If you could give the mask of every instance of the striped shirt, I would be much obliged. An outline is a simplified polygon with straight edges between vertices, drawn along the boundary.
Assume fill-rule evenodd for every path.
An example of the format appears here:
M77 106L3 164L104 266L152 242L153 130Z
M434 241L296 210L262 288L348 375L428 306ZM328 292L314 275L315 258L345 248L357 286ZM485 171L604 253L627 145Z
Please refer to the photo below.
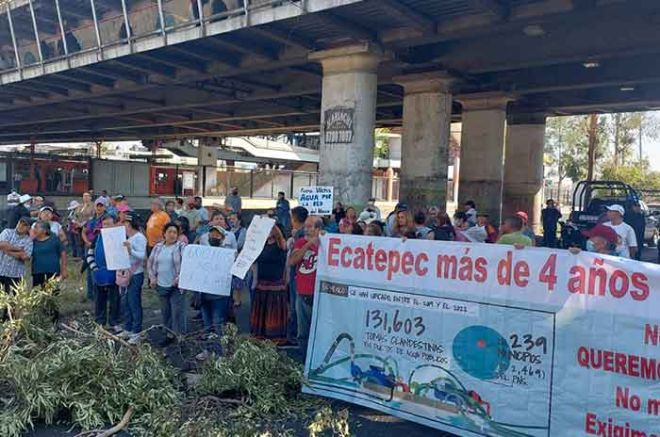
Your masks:
M25 262L3 252L0 252L0 276L12 278L22 278L25 273ZM4 229L0 235L0 242L8 242L11 246L20 248L24 250L28 257L32 255L33 243L28 234L22 236L17 233L15 229Z

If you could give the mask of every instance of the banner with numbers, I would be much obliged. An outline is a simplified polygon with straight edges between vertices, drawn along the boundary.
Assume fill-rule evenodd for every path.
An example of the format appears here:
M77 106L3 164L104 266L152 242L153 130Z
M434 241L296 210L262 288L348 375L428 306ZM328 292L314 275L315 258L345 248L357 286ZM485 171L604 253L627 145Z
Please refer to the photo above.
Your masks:
M613 257L538 248L517 249L506 245L472 244L326 234L321 240L313 314L305 373L310 383L303 391L356 403L462 436L595 436L660 437L660 266Z

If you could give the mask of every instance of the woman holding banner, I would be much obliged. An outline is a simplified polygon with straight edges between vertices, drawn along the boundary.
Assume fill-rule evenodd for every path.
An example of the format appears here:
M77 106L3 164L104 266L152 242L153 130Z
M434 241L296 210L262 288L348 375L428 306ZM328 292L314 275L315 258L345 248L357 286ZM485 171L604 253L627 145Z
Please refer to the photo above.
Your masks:
M252 334L258 338L271 340L277 344L282 344L286 342L287 336L288 308L288 292L284 277L284 272L287 254L286 241L282 232L276 224L272 229L261 254L256 262L257 268L257 282L251 314L251 324Z
M147 264L150 286L157 290L161 305L162 322L165 327L179 335L185 333L186 327L186 303L184 291L179 289L178 285L183 251L185 244L178 240L180 229L175 223L167 223L163 230L164 240L156 244L149 257ZM172 341L173 337L169 333L163 343L165 345Z

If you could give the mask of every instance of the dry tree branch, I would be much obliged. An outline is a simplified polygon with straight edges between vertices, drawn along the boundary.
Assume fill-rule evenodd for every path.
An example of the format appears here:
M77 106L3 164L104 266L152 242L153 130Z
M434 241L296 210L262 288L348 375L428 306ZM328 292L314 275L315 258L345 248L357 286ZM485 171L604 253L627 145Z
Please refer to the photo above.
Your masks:
M117 424L110 428L106 430L93 430L80 433L74 437L109 437L114 435L118 433L127 427L134 412L134 408L130 406L122 418Z
M60 327L61 327L73 333L77 334L81 336L87 337L91 337L94 335L80 331L64 323L60 323Z
M134 346L130 344L126 341L115 335L106 330L102 327L98 325L98 331L102 334L122 344L130 349L135 349L135 346Z
M134 412L134 407L130 406L122 418L121 421L111 428L98 435L97 437L109 437L119 432L127 427Z

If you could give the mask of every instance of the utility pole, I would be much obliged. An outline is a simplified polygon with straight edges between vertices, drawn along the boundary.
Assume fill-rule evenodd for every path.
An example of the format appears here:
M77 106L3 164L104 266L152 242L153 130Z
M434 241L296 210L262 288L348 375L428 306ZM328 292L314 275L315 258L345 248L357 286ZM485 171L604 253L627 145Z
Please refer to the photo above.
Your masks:
M595 153L597 142L597 136L598 114L590 114L588 122L589 122L587 130L588 132L588 167L587 180L594 180L594 173Z

